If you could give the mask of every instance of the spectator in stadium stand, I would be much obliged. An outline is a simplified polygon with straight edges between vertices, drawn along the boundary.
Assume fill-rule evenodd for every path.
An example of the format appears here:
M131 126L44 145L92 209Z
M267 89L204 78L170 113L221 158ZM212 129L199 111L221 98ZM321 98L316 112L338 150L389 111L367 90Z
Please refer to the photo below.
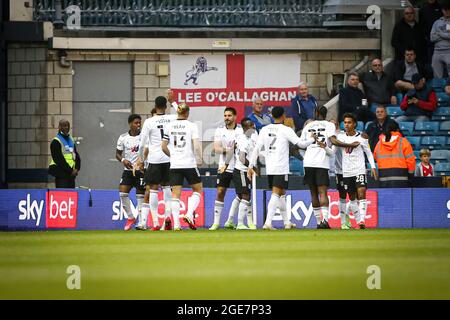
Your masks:
M384 132L380 137L379 141L376 146L374 152L374 158L377 163L379 176L380 187L385 188L405 188L409 187L409 180L414 176L415 168L415 158L412 147L408 140L401 135L399 131L399 125L395 122L391 122L387 124Z
M371 70L363 74L360 78L368 101L369 107L372 103L385 105L390 104L397 105L397 98L395 95L395 91L393 82L391 77L384 72L382 61L379 59L374 59L371 63Z
M414 86L411 81L414 74L419 73L424 75L427 80L432 77L432 73L421 63L416 61L416 54L413 48L407 48L405 51L403 60L395 62L393 72L393 79L396 90L402 93L405 93L409 90L414 89Z
M450 2L443 5L442 6L443 17L434 22L430 35L430 40L435 44L434 51L432 61L432 65L434 72L434 78L444 78L444 69L447 68L447 73L450 77Z
M418 23L415 18L415 11L413 7L407 7L404 11L404 16L394 27L391 40L391 44L395 50L395 60L401 60L406 48L411 48L415 49L417 55L417 59L422 62L425 60L426 54L426 38L421 23Z
M339 122L343 121L343 115L348 112L356 114L358 121L361 121L365 123L374 119L375 115L370 110L367 99L364 93L358 88L359 82L359 78L358 74L354 73L350 73L348 77L347 83L347 87L340 89L339 94L339 109L338 118Z
M269 113L263 113L263 100L259 97L254 99L253 104L253 108L252 112L248 117L255 125L255 129L256 129L258 133L265 126L269 124L274 123L274 119L272 117Z
M436 94L432 88L428 86L424 77L420 74L414 74L412 78L412 82L414 85L414 89L408 91L404 97L400 105L401 109L404 111L404 115L400 116L396 119L397 122L408 121L429 121L431 117L437 106L437 98Z
M55 188L75 188L75 180L81 165L81 160L76 148L75 140L70 135L70 125L69 120L61 119L59 123L58 132L50 144L50 148L52 160L49 166L49 174L55 177Z
M427 45L427 52L426 63L430 66L434 48L434 43L430 39L430 35L432 27L435 21L442 17L442 7L440 3L436 0L427 0L422 6L419 12L419 21L421 22L425 37Z
M367 129L365 130L369 138L369 144L372 152L374 151L375 147L379 140L379 136L385 131L387 125L391 122L396 122L387 115L386 106L382 105L378 105L376 109L375 116L376 114L376 119L368 125Z
M416 166L415 175L417 177L433 177L434 175L434 168L432 164L430 162L431 153L429 149L421 149L419 153L419 155L421 162Z
M314 109L318 106L317 99L313 95L309 94L308 85L302 82L299 86L297 95L291 100L291 107L290 114L294 121L295 125L295 131L298 132L302 130L306 120L314 118Z

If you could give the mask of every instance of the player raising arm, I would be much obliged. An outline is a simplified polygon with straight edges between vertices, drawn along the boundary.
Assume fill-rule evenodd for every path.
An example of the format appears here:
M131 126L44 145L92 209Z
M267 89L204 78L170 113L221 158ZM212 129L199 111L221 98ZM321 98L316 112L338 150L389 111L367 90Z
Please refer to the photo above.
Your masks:
M202 190L202 184L200 174L196 165L202 165L202 150L197 125L188 120L190 107L183 103L177 106L178 119L167 125L162 142L162 150L170 159L170 184L172 187L172 199L171 206L174 223L174 230L181 230L179 219L181 190L185 178L193 191L190 202L188 200L188 209L183 219L188 224L191 229L197 230L193 220L193 215L200 202Z
M272 115L275 120L275 124L270 124L262 128L258 137L256 145L251 156L247 174L250 181L255 173L254 169L262 148L264 147L265 153L266 170L268 178L269 186L272 190L272 194L268 206L268 214L263 229L270 230L276 230L272 225L272 220L278 207L284 222L285 229L290 229L296 226L290 222L286 210L286 189L288 189L289 165L289 142L301 148L305 148L315 142L315 138L310 135L305 141L301 141L292 129L283 124L285 117L284 108L275 106L272 110Z

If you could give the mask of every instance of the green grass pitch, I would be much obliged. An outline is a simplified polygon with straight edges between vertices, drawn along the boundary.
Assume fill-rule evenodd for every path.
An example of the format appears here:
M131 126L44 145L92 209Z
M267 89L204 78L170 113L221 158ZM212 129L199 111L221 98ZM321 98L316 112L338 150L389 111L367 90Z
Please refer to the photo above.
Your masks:
M322 230L236 231L222 230L215 232L204 230L175 232L99 231L7 232L0 233L0 299L239 299L415 299L419 298L450 299L450 229L378 230ZM68 290L65 283L70 275L65 271L69 265L78 265L81 271L81 290ZM367 285L369 265L379 265L381 274L381 289L368 290Z

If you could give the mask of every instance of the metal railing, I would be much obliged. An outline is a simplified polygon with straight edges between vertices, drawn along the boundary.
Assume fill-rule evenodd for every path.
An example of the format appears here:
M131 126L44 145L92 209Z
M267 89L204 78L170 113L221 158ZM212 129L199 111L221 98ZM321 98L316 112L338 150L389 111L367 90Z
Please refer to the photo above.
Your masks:
M104 26L137 27L141 26L170 27L313 27L321 27L325 20L333 19L333 15L322 15L323 0L191 0L62 0L63 20L65 21L67 17L64 9L71 5L77 5L81 10L81 27ZM55 21L55 0L34 0L34 21Z

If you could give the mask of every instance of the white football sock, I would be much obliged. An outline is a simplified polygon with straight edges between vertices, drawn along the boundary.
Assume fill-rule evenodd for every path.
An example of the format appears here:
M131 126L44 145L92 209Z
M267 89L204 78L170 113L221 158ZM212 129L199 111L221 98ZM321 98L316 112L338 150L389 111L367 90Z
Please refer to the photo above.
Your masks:
M251 202L248 202L247 213L247 223L248 225L252 225L254 224L253 219L252 205Z
M173 217L174 227L175 228L180 228L180 222L179 218L180 210L180 200L176 198L172 198L171 203L171 212Z
M150 190L150 196L149 201L150 209L152 217L153 225L154 227L159 226L158 215L158 191L156 190Z
M321 217L321 211L320 207L318 208L313 208L313 212L316 219L317 224L320 224L321 220L322 222Z
M247 214L247 213L249 206L249 202L245 200L241 200L239 206L238 211L239 209L238 216L238 225L240 224L244 224L244 220Z
M194 191L188 202L188 209L186 214L191 220L195 219L193 215L195 211L200 203L201 196L199 193L195 192Z
M347 223L347 219L346 210L347 204L346 199L341 199L340 197L339 202L339 213L341 221L341 225L345 225Z
M272 194L270 200L268 204L268 210L266 219L265 224L269 226L272 226L272 221L275 214L276 210L279 205L279 201L280 197L277 195L273 193Z
M171 187L169 186L163 186L163 194L165 206L165 218L167 218L171 216L171 204L172 194Z
M120 192L119 195L120 195L121 203L122 208L126 214L128 219L133 219L134 217L131 211L131 206L130 202L129 193Z
M142 219L142 224L143 226L147 226L147 220L150 210L150 206L149 204L144 202L142 205L142 211L141 209Z
M214 211L214 220L213 224L219 224L220 222L221 215L224 205L224 203L216 200L215 202Z
M142 206L144 202L144 194L136 194L137 202L137 206L139 222L142 221Z
M367 210L367 201L366 199L363 199L359 200L359 207L360 219L358 223L365 223L365 219Z
M329 215L329 207L322 207L320 208L322 215L324 221L328 221Z
M279 207L280 213L282 217L285 226L286 225L290 223L290 222L286 209L286 196L284 195L279 198Z
M241 200L237 195L233 200L229 211L228 219L227 221L233 222L234 218L235 215L239 208L240 208L240 204Z
M359 208L357 200L354 200L350 202L350 209L353 213L354 219L355 217L356 222L359 222L360 218Z

